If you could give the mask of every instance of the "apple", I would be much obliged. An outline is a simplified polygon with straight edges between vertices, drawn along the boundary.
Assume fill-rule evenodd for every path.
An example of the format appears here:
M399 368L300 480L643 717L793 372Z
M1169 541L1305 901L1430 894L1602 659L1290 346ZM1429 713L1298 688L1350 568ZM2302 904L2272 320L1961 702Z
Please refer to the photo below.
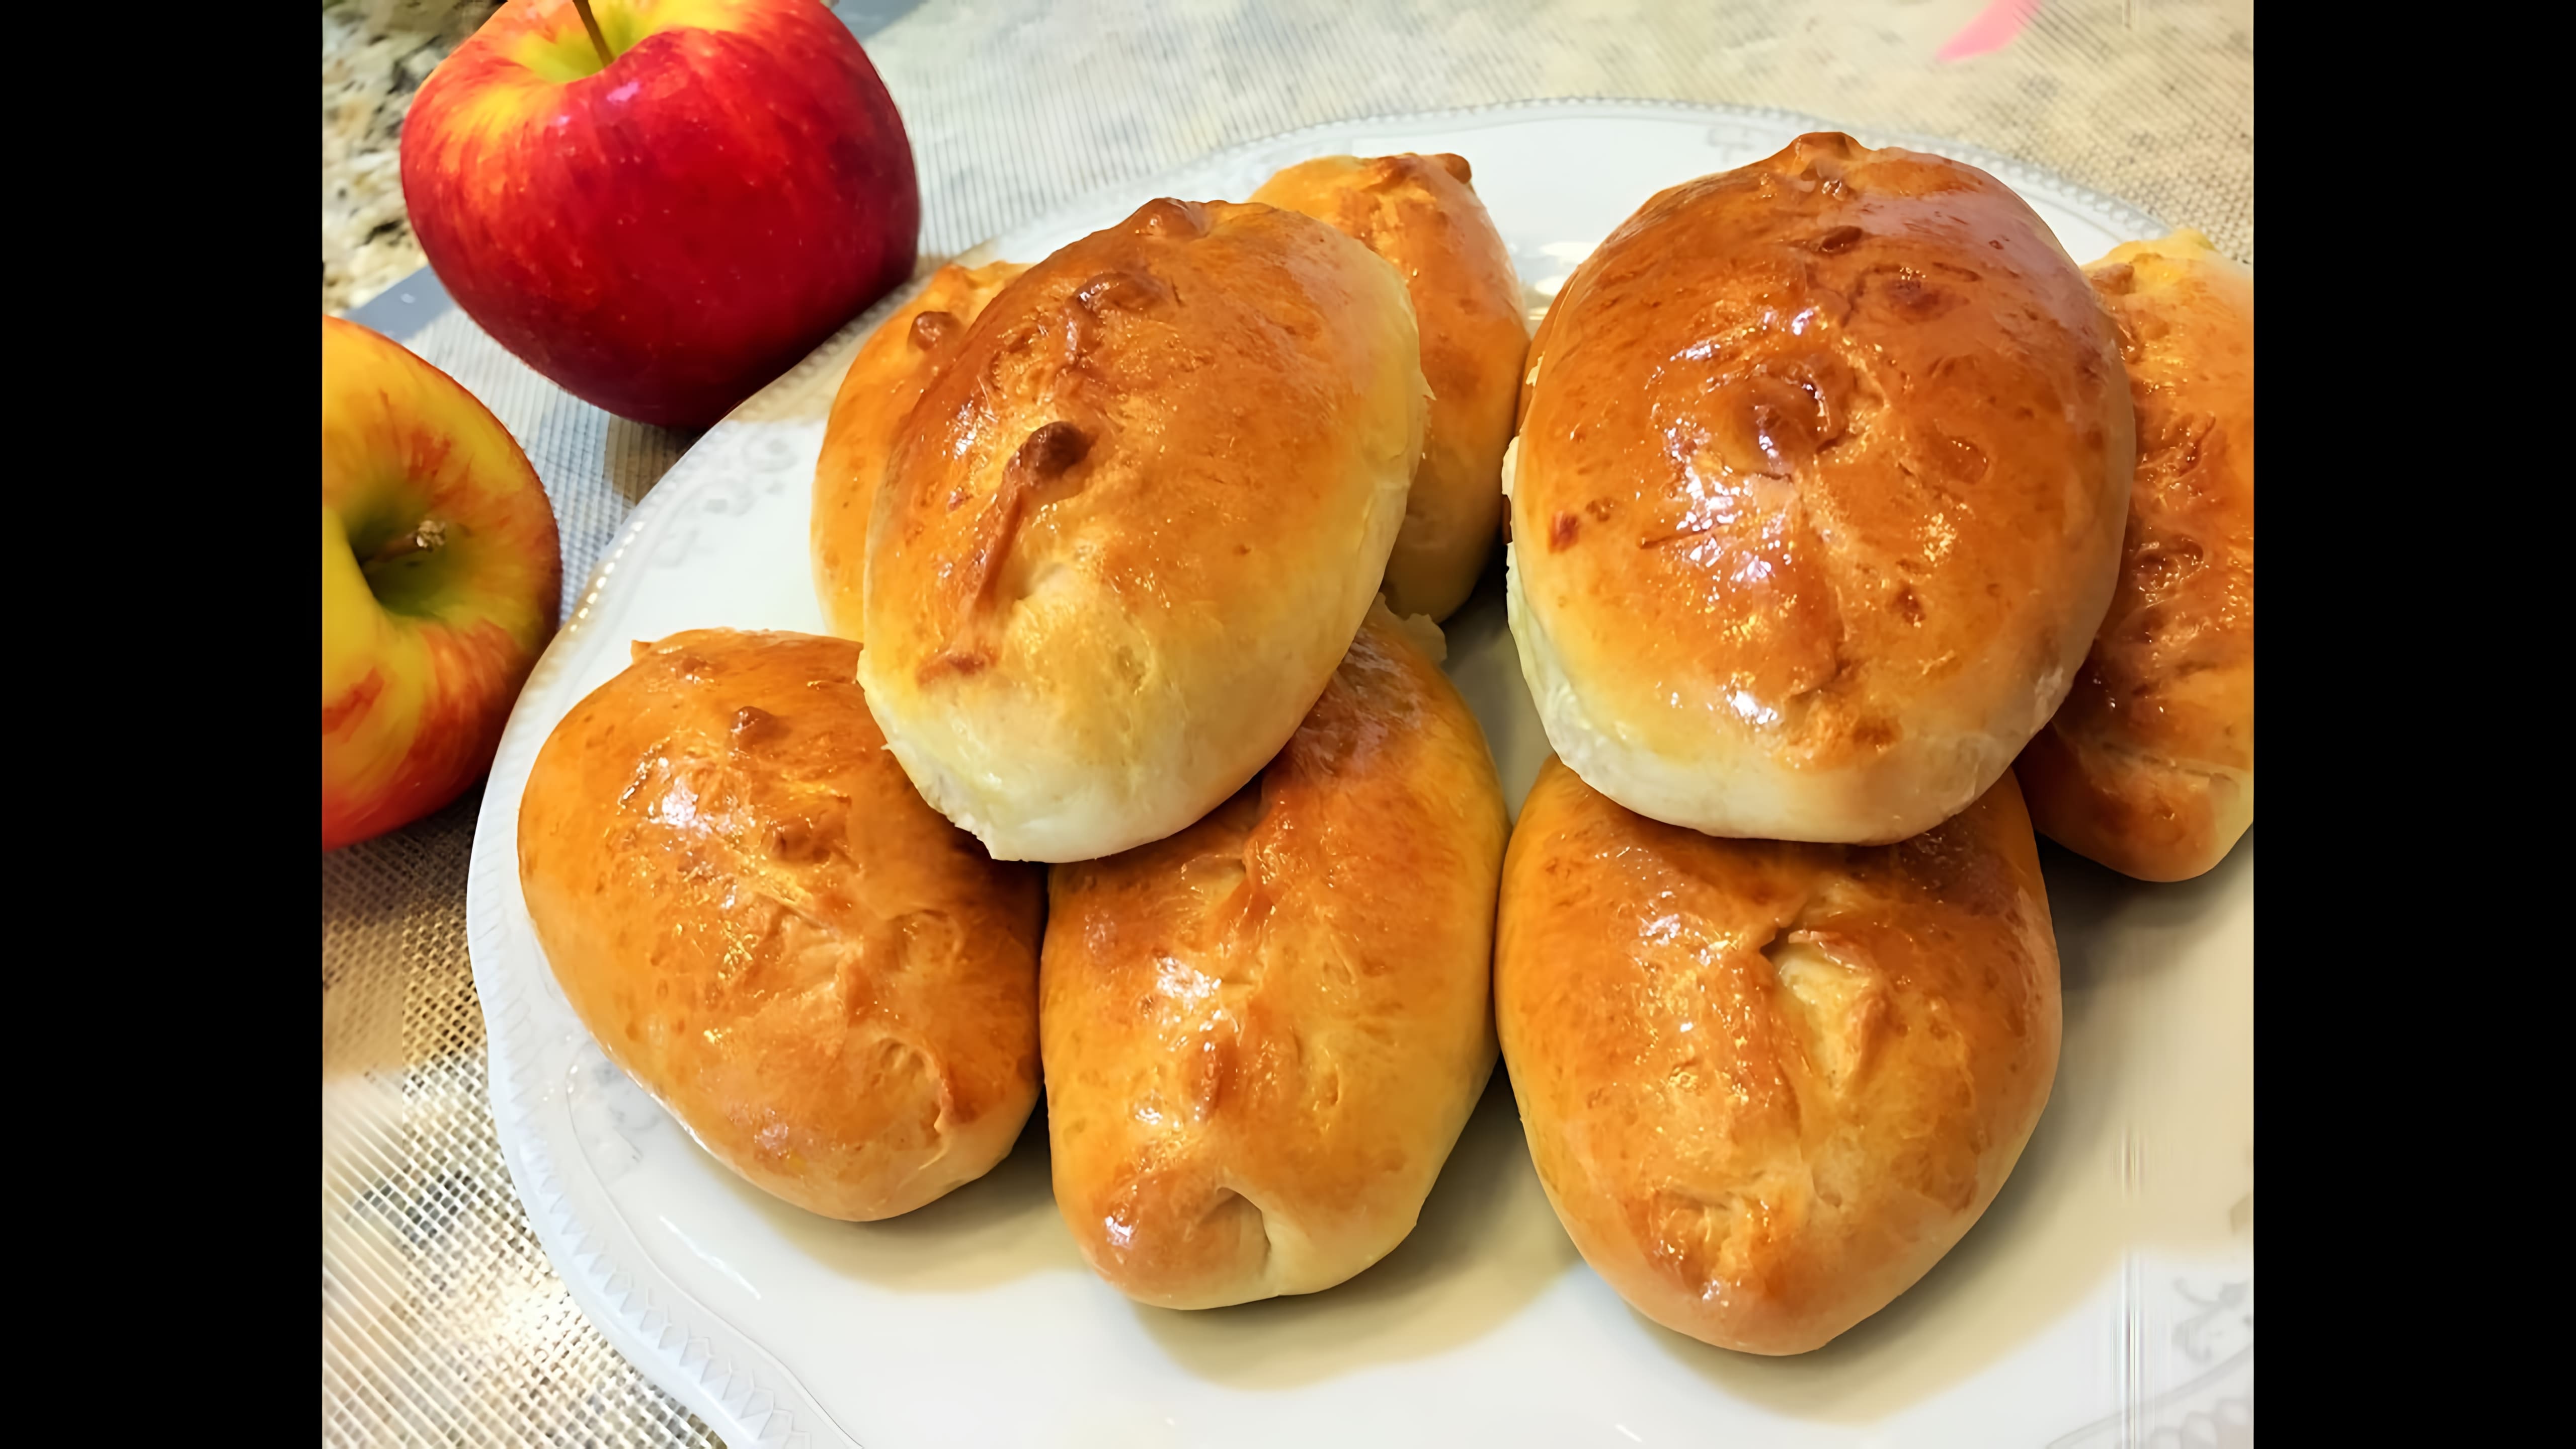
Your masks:
M461 308L511 352L576 396L623 417L675 428L704 428L797 362L866 306L911 276L921 213L911 149L899 114L855 37L819 0L588 0L598 39L573 0L511 0L434 71L411 104L402 129L401 177L412 226L435 272Z
M322 337L322 845L327 851L398 827L446 805L488 770L513 702L557 623L562 562L556 521L537 475L508 430L461 385L403 347L359 325L325 316Z

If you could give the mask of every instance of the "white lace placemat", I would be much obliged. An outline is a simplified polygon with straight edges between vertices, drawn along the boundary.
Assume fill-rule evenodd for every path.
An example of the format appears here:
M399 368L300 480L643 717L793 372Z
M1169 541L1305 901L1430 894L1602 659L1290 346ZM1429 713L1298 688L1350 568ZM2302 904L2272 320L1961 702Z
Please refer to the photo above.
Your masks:
M2253 50L2250 0L1860 0L1819 15L1811 5L1605 0L1537 4L1326 0L930 0L865 39L906 120L921 168L925 266L1083 192L1167 169L1206 151L1325 120L1551 96L1617 96L1778 106L1880 130L1942 136L2012 154L2206 232L2226 252L2253 261ZM323 859L323 1440L338 1443L715 1444L706 1428L640 1376L582 1319L528 1229L501 1162L487 1105L483 1024L466 957L465 878L477 794L425 822ZM426 289L410 312L397 294L363 313L474 390L520 439L550 491L562 527L567 606L633 505L678 458L689 437L608 417L545 383ZM842 7L852 19L903 9L900 0Z

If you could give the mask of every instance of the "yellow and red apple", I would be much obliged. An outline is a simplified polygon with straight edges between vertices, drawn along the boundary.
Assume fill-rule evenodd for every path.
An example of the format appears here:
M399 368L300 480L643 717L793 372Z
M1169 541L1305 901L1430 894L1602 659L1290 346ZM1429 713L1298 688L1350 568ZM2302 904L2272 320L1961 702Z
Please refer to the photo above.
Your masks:
M561 565L556 519L536 474L512 436L484 406L453 379L394 342L355 324L325 316L322 339L322 845L327 851L406 824L447 804L488 770L513 702L558 621Z
M675 428L705 427L797 362L851 317L911 275L920 213L912 150L895 106L855 38L820 0L591 0L597 39L571 0L510 0L424 82L403 123L400 172L411 224L435 272L462 309L514 354L573 394L618 415Z

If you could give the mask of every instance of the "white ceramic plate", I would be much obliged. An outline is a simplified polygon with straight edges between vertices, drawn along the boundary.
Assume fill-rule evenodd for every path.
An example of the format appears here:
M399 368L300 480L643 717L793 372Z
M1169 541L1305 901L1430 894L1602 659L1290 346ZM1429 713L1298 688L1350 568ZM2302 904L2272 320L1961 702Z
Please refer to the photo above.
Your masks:
M484 799L469 889L473 969L489 1023L491 1100L510 1172L541 1241L584 1309L624 1353L737 1446L1513 1444L2114 1445L2180 1429L2194 1442L2251 1442L2252 845L2186 886L2140 887L2051 849L2047 869L2065 968L2065 1048L2053 1100L2013 1179L1975 1231L1912 1292L1826 1349L1789 1361L1736 1356L1661 1330L1633 1313L1583 1265L1544 1203L1500 1071L1407 1242L1361 1278L1322 1294L1194 1315L1135 1306L1088 1274L1052 1206L1042 1119L991 1176L905 1218L868 1226L826 1221L772 1200L719 1166L602 1057L560 993L534 940L515 871L517 806L537 747L569 706L625 666L628 642L704 625L820 630L806 556L810 479L829 402L851 354L890 300L706 434L638 509L519 699ZM1598 240L1659 187L1761 158L1822 121L1782 113L1616 102L1533 104L1329 125L1265 141L1074 204L995 240L975 254L1033 261L1158 195L1241 198L1280 165L1316 154L1451 150L1465 156L1538 309ZM1515 807L1545 754L1490 577L1451 629L1451 671L1483 722ZM1983 165L2023 192L2079 261L2161 228L2147 215L1988 153L1912 139Z

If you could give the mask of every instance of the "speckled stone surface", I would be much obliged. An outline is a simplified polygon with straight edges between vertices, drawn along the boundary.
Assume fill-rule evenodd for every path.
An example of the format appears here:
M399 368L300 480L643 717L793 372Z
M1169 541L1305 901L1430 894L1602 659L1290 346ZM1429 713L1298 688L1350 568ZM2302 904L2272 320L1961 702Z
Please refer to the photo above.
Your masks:
M1951 137L2018 156L2207 232L2224 252L2253 261L2253 9L2251 0L2022 0L2028 19L1999 49L1959 57L1960 40L1996 0L1851 0L1832 6L1627 0L1384 0L1361 7L1297 0L1167 0L1163 3L847 0L836 8L861 34L912 130L926 194L957 193L949 214L975 233L939 229L926 205L924 251L951 255L1065 194L1170 166L1212 147L1324 119L1536 97L1617 96L1780 106L1866 126ZM422 78L497 7L497 0L337 0L323 9L323 299L326 312L355 308L423 263L402 208L397 163L400 120ZM958 148L1003 131L1024 137L1024 163L1004 174ZM1251 33L1278 38L1258 56L1240 46Z
M322 8L322 310L339 314L362 304L424 263L408 224L397 170L400 123L418 86L448 53L499 8L500 0L334 0Z

